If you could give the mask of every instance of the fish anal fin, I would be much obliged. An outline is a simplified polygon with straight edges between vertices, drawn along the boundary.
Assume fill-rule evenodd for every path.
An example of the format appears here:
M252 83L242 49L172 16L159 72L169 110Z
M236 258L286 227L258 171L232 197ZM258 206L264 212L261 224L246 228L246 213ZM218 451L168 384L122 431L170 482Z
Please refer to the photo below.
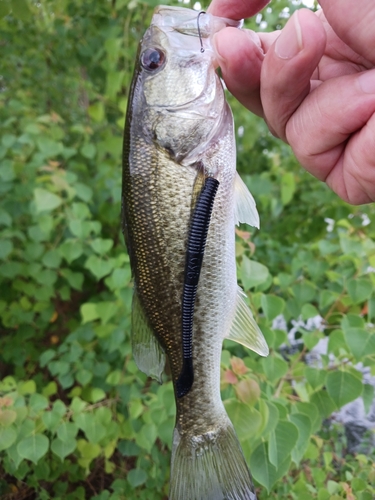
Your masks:
M241 344L262 356L268 356L269 352L268 346L265 339L250 310L244 299L245 294L239 286L236 299L236 308L229 334L226 338Z
M162 383L162 373L164 369L165 361L165 355L163 350L153 332L150 326L143 309L136 291L134 293L132 307L132 350L135 361L139 369L146 374L160 383Z
M245 223L251 226L255 227L259 229L260 225L259 216L254 199L243 180L241 178L237 172L235 179L234 192L235 190L235 222L238 226L239 223Z

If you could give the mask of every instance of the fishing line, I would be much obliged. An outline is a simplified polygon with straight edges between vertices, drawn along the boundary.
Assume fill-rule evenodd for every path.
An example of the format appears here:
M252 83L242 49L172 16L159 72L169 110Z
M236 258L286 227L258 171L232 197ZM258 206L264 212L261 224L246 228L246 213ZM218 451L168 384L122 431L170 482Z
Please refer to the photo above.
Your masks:
M201 48L200 50L202 54L203 52L204 54L205 50L203 46L203 43L200 29L199 20L199 19L202 14L206 14L206 12L204 11L200 11L197 17L197 27L199 39L200 41Z
M180 398L187 394L190 390L194 381L193 358L192 346L193 342L193 321L195 302L199 279L204 253L214 200L220 182L211 177L208 177L198 198L192 218L188 239L185 266L183 294L182 297L182 342L183 364L180 375L176 383L177 397Z

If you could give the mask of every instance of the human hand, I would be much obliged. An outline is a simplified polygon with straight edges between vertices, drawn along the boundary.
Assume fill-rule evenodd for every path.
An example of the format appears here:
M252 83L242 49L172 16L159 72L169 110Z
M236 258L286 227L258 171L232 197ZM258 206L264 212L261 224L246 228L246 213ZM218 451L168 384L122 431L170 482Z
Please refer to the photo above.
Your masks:
M235 97L250 110L264 118L273 134L290 144L301 165L316 177L323 181L344 200L355 205L375 201L375 29L375 4L366 0L320 0L322 10L314 13L305 8L295 12L281 32L261 33L227 28L215 35L214 42L218 55L223 76L228 88ZM244 2L239 0L213 0L208 11L215 15L237 19L251 16L267 4L267 0L256 0Z

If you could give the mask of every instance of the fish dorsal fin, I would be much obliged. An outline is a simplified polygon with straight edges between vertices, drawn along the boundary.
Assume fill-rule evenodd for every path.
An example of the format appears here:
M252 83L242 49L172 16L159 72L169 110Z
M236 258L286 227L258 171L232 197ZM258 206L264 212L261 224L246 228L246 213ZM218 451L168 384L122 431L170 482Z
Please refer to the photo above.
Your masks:
M270 353L265 339L260 329L255 321L251 311L246 303L244 299L245 295L241 288L238 287L238 291L236 299L236 308L234 318L229 332L228 339L239 343L252 350L262 356L266 356Z
M235 222L237 225L242 222L250 225L259 229L260 224L258 210L257 212L256 204L254 199L243 180L241 178L237 172L235 179L235 184L234 188L235 194Z
M163 350L155 336L149 324L139 300L136 290L134 293L132 307L132 350L135 361L140 370L160 383L162 383L162 373L164 369L165 361L165 355Z

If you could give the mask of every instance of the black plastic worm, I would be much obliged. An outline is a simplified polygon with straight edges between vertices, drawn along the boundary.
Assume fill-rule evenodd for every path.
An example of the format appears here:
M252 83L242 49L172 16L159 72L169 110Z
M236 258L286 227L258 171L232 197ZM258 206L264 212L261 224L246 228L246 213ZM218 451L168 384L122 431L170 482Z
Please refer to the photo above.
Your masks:
M185 268L183 293L182 300L182 342L183 364L181 372L176 384L177 393L177 397L182 397L188 393L192 386L194 379L194 374L192 358L193 330L193 321L195 301L199 279L210 221L214 200L219 184L219 182L215 179L209 176L206 180L198 199L193 215L188 239Z

